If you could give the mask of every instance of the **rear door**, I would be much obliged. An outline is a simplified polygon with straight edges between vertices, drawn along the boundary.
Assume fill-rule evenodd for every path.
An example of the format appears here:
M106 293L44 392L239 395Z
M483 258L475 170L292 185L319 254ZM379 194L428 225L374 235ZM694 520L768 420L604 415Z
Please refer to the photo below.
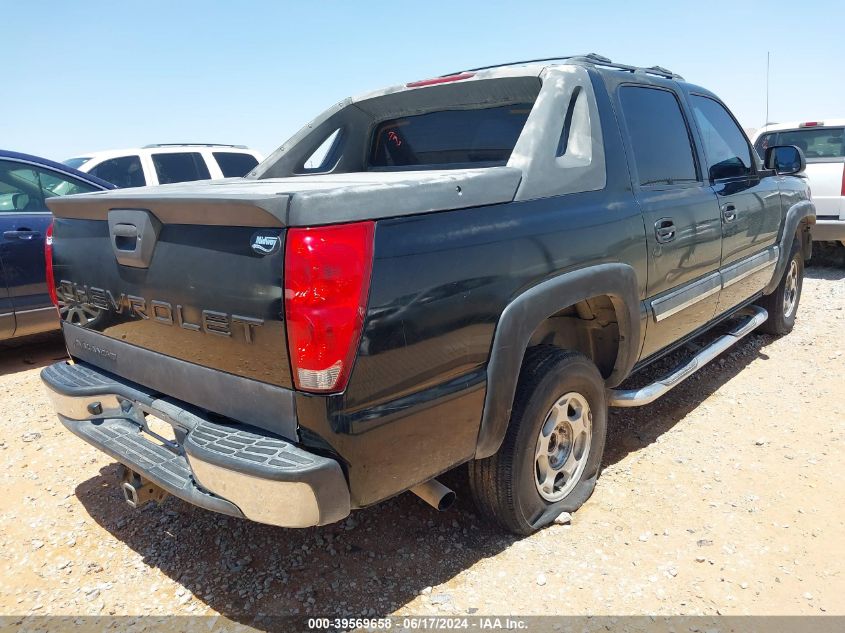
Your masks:
M5 281L5 271L0 260L0 340L12 337L15 329L15 320L14 311ZM4 223L3 216L0 214L0 231ZM0 194L1 200L4 194Z
M642 357L647 357L686 336L713 318L720 288L718 269L721 252L721 236L719 211L714 192L703 178L683 102L671 87L674 83L654 80L652 85L621 85L618 90L619 105L626 134L626 143L636 198L641 208L646 228L649 272L647 290L649 317Z
M44 200L55 196L96 191L97 187L69 177L57 172L28 163L12 161L0 161L0 182L5 189L12 208L2 211L2 239L0 251L10 301L15 313L15 336L30 334L58 327L58 320L47 289L44 252L44 241L52 216Z
M719 203L722 231L722 253L720 269L723 284L718 309L719 313L729 310L761 290L770 279L777 259L775 244L783 216L777 177L770 172L759 170L750 144L740 127L725 106L709 95L691 94L690 101L704 150L706 172Z

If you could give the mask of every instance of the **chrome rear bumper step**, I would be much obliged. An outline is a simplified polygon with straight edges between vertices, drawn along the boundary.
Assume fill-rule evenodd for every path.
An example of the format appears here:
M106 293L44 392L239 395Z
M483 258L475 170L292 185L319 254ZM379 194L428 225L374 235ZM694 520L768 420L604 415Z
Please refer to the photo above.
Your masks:
M609 406L620 407L634 407L646 405L654 401L676 386L749 334L767 320L768 314L765 309L758 306L749 306L737 314L746 318L727 333L723 335L696 353L693 357L682 364L666 376L650 384L640 388L627 390L615 389L609 390L608 397Z
M43 369L41 376L61 422L70 431L164 491L200 507L225 514L283 527L307 527L332 523L346 517L351 509L349 489L340 464L334 459L314 453L286 439L258 428L232 421L221 421L178 401L165 399L145 388L81 362L73 364L62 362ZM148 414L172 426L174 440L159 436L149 427Z

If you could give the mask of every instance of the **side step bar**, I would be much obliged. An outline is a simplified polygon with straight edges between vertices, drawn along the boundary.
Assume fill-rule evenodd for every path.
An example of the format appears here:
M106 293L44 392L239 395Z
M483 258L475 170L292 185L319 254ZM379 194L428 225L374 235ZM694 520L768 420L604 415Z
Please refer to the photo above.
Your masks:
M608 400L609 406L622 407L634 407L646 405L657 399L676 386L754 330L767 320L768 314L766 310L758 306L751 305L737 313L748 317L737 325L729 332L717 339L668 375L642 388L629 390L611 389L608 394Z

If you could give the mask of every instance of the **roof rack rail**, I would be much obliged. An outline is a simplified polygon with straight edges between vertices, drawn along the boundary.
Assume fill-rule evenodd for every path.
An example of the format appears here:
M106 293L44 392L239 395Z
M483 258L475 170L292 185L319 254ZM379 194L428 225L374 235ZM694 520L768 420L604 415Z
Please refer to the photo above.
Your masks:
M644 67L615 63L608 58L595 53L589 53L581 55L568 55L509 62L467 69L447 74L441 76L446 77L464 72L473 72L511 66L524 65L545 62L562 61L583 63L635 73L641 73L654 75L670 79L683 80L682 76L660 66Z
M152 148L175 147L190 146L213 147L227 147L241 149L247 149L246 145L227 144L217 143L158 143L154 144L148 144L143 146L144 149Z

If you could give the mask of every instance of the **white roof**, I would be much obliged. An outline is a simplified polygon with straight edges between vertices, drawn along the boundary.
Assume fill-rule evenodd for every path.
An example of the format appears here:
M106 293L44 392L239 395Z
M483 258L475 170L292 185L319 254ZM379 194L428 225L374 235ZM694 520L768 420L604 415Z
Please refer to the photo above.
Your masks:
M818 122L817 126L810 127L841 127L845 126L845 118L833 118L831 119L807 119L800 121L787 122L770 124L757 130L756 135L759 136L766 132L788 130L798 129L804 127L805 122Z
M221 144L217 145L211 144L165 144L167 145L129 148L121 149L110 149L78 153L74 157L89 157L93 158L118 157L130 155L136 155L153 152L158 153L170 153L183 152L187 150L205 149L215 151L221 151L241 153L246 153L254 155L258 155L257 151L247 148Z

